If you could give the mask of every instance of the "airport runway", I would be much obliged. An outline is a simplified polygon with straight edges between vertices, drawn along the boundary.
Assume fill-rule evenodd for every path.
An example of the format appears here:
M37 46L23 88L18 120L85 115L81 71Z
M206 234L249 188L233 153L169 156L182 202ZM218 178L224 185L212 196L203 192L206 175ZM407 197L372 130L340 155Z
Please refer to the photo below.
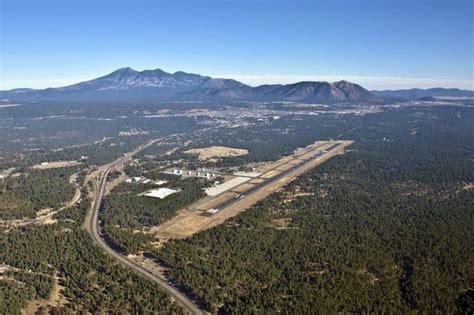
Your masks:
M260 175L249 180L218 195L205 197L187 208L180 211L177 216L149 230L162 240L176 238L186 238L197 232L222 224L226 220L239 214L266 197L282 188L298 176L324 162L334 156L343 153L345 148L353 142L345 139L335 141L319 141L305 148L299 149L293 155L281 158L262 170Z
M250 188L234 196L230 199L212 208L219 211L227 207L241 199L261 189L275 181L287 175L311 161L318 158L328 151L331 150L342 144L341 143L337 143L330 146L319 152L315 155L307 159L305 159L299 164L297 164L286 170L261 182ZM260 178L259 176L255 178Z

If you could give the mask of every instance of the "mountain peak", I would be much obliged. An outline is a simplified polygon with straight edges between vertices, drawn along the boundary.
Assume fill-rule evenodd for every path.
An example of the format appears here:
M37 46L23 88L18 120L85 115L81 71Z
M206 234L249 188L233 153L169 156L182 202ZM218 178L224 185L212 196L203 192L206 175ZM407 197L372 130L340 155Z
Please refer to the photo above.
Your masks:
M122 67L124 68L120 68L112 72L113 73L120 73L133 72L137 72L137 71L130 67Z
M345 80L341 80L339 81L332 82L333 85L337 85L348 84L355 84Z
M163 70L159 68L157 68L153 70L150 70L155 73L164 74L170 74L168 73Z

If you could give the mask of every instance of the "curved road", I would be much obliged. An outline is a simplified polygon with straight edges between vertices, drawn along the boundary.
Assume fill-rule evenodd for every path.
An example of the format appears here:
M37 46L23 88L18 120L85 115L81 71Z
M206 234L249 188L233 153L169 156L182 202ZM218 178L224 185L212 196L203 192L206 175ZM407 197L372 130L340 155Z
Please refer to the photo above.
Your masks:
M93 185L93 193L94 195L90 212L86 220L86 227L93 240L109 254L125 265L161 286L163 290L170 294L178 304L182 306L189 314L205 314L208 313L198 308L196 304L177 289L165 279L152 273L152 272L117 252L110 247L101 237L98 231L98 218L101 201L106 193L106 187L108 174L123 164L136 154L161 139L157 139L148 142L131 152L126 154L115 161L99 168L96 174L97 178L92 177L90 180Z

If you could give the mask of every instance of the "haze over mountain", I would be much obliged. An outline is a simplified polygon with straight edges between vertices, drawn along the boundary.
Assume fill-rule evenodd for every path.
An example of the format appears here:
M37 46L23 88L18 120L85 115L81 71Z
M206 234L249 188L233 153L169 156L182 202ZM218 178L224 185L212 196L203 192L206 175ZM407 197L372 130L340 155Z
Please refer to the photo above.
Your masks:
M139 71L129 67L119 69L107 75L91 80L63 87L43 89L39 90L24 88L5 91L0 91L0 97L13 100L82 101L101 101L144 102L179 100L183 101L200 100L210 101L225 100L283 101L320 102L330 103L337 102L373 102L382 101L382 97L403 98L418 98L428 96L473 96L474 92L455 89L443 89L439 88L426 90L417 89L396 91L369 91L361 86L344 80L332 83L321 81L308 81L282 85L278 84L253 87L232 79L212 78L207 76L179 71L174 73L169 73L160 69Z

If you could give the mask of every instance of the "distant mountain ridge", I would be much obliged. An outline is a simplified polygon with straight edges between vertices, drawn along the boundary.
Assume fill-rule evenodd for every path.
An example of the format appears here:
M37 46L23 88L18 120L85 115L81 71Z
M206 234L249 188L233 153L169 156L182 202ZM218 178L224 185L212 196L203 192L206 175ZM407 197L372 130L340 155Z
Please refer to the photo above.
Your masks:
M59 88L50 88L41 90L23 89L18 89L0 92L0 97L18 100L44 100L67 101L153 101L176 100L250 100L273 101L312 101L325 102L348 101L354 102L363 101L375 101L379 99L361 86L345 81L331 83L325 82L302 82L284 85L264 85L256 87L252 87L232 79L222 79L179 71L174 73L168 73L160 69L139 71L128 67L119 69L107 75L91 80Z
M412 89L394 90L370 91L374 94L378 96L385 97L405 99L417 99L427 97L474 97L474 91L464 90L459 89L455 88L441 88L437 88L423 89L416 88Z
M178 71L172 74L159 69L151 70L137 71L129 67L125 68L121 68L107 75L91 80L63 87L37 90L31 89L16 89L8 91L0 91L0 97L18 100L40 100L63 101L142 101L165 100L173 99L175 95L181 92L202 88L230 88L247 87L243 83L230 79L217 79L206 76Z
M340 81L331 83L327 82L319 82L305 81L296 83L283 85L263 85L255 87L244 86L236 88L215 89L215 88L200 89L184 92L177 95L178 98L187 99L191 99L196 98L208 100L217 99L243 99L250 100L283 101L324 102L348 101L352 102L365 101L376 101L381 100L359 85L345 81Z
M179 71L172 74L159 69L151 70L137 71L129 67L119 69L105 76L95 79L64 87L57 89L62 91L69 90L92 89L97 90L118 89L118 90L136 87L175 88L194 88L198 87L207 88L232 88L246 85L231 79L216 79L206 76Z
M322 81L318 82L309 81L287 84L264 85L253 87L232 79L214 78L207 76L180 71L169 73L159 69L138 71L126 66L101 77L71 85L57 88L37 89L39 90L25 88L6 91L0 91L0 98L24 101L24 100L47 101L99 101L146 102L179 100L184 101L214 101L221 100L264 101L290 101L330 103L339 102L377 102L382 101L383 97L402 98L419 98L429 96L472 96L474 92L454 89L436 89L422 90L418 89L395 91L369 91L361 86L344 80L330 83Z

